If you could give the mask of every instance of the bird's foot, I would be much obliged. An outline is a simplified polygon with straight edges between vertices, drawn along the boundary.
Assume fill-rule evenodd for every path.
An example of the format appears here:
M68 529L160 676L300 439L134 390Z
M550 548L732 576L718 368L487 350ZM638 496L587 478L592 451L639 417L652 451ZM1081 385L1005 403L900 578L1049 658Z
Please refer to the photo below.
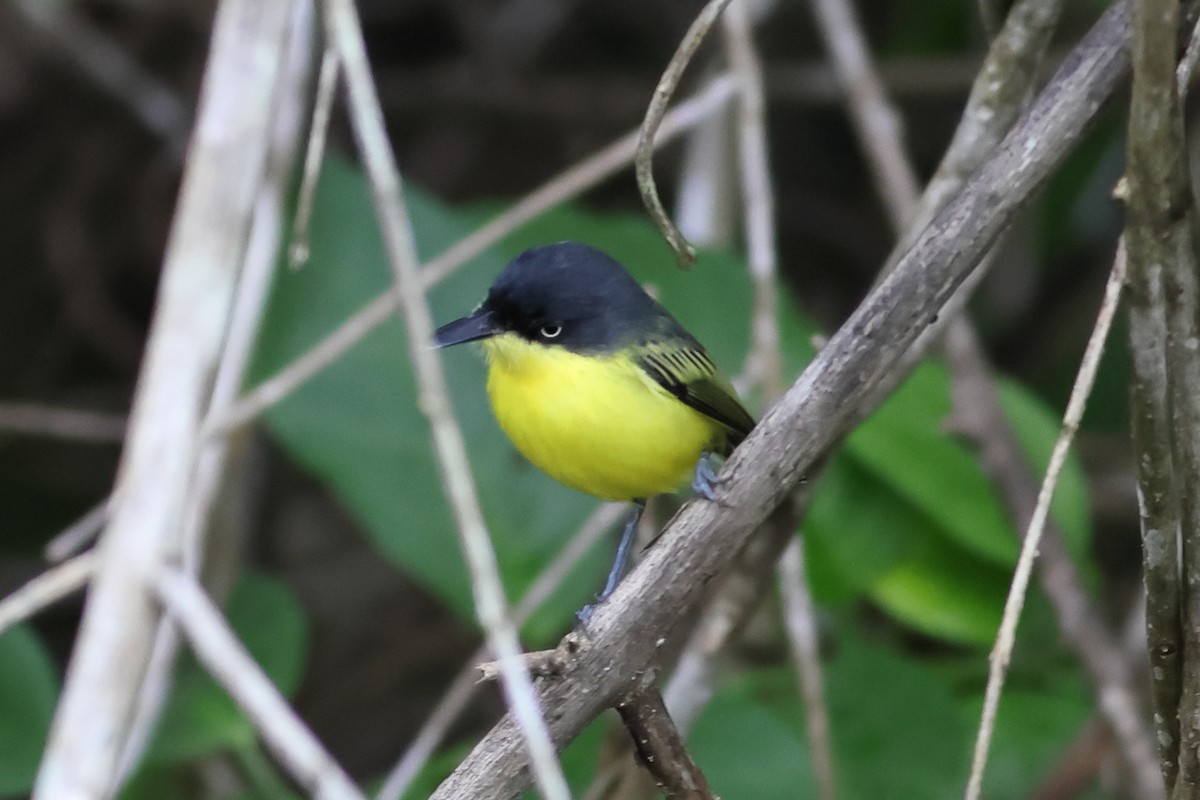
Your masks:
M705 452L701 456L695 468L692 484L693 490L699 495L711 502L723 505L716 493L716 487L724 480L717 473L712 464L709 453Z

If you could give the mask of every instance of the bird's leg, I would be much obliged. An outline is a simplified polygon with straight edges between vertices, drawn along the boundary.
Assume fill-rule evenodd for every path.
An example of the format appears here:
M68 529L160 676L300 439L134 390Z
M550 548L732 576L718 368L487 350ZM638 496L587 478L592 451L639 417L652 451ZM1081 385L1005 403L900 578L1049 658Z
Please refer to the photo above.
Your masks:
M692 487L695 492L710 502L719 503L715 491L715 485L720 481L710 459L712 454L708 451L703 451L696 465L692 483Z
M597 604L604 601L612 594L626 571L636 537L638 524L645 509L645 499L635 499L628 515L617 550L615 559L608 576L604 587L597 599ZM580 622L586 623L595 607L592 603L581 609L576 615Z
M604 588L598 598L598 603L606 600L612 593L624 575L629 563L632 550L636 537L638 524L645 509L645 499L635 499L628 517L619 542L614 562L609 574Z

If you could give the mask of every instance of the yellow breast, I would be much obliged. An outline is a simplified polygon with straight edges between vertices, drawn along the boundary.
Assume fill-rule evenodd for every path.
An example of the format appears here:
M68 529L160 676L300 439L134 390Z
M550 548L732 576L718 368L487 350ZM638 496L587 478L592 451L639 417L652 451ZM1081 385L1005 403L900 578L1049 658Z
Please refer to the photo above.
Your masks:
M687 482L698 459L722 431L717 423L678 400L652 380L632 360L611 356L581 356L562 347L539 346L508 332L483 341L489 364L488 391L498 422L520 452L543 471L568 486L603 499L628 500L674 491Z

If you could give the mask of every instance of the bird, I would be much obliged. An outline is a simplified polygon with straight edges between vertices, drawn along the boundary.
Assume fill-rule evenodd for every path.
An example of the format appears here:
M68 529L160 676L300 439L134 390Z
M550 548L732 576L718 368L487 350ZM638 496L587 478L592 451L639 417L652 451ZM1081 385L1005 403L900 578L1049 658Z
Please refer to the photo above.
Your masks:
M436 329L435 342L440 348L479 341L487 362L487 391L497 423L525 458L560 483L600 499L632 503L612 567L597 601L602 603L613 592L625 572L647 497L679 491L691 478L694 491L714 502L716 476L709 456L728 457L756 424L702 345L612 257L591 245L567 241L529 249L512 259L493 282L483 302L470 313Z

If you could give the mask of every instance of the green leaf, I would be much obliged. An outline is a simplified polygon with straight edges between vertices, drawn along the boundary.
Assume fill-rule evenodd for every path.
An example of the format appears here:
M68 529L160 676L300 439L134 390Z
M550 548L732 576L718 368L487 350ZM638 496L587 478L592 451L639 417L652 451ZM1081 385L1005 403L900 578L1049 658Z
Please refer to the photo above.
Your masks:
M979 469L973 454L943 428L950 411L948 380L944 368L927 362L917 369L898 391L848 439L847 448L854 458L928 516L949 538L978 556L1004 566L1015 563L1018 548L1014 532L992 488Z
M392 318L265 415L271 431L295 459L320 477L363 525L381 551L466 619L474 619L470 585L432 452L428 427L416 404L416 390L401 324ZM391 275L380 246L369 196L361 175L337 159L327 160L315 204L309 262L301 272L279 271L253 367L251 384L285 366L338 326L359 307L390 286ZM513 593L521 591L594 506L592 500L555 484L518 458L493 421L484 390L483 361L463 347L446 358L446 373L476 475L482 504L503 572ZM503 262L489 253L472 262L431 293L431 304L438 321L462 315L479 303ZM471 230L469 224L411 188L406 194L423 257L433 256ZM534 642L558 634L599 583L604 566L595 561L572 575L569 604L533 622Z
M863 643L848 634L839 638L837 654L826 667L827 693L841 798L937 798L958 796L968 763L971 737L952 695L930 670L919 662L888 649Z
M897 619L929 635L962 643L986 646L992 642L1000 621L1009 581L1006 571L984 561L925 530L914 529L915 536L904 556L869 588L872 599Z
M888 487L852 459L842 454L837 457L824 472L802 524L806 548L806 570L814 597L823 604L839 604L849 602L865 593L894 566L908 548L916 527L928 527L930 523Z
M50 727L59 690L57 670L53 660L40 640L28 627L18 625L0 635L0 796L22 794L31 788Z
M470 587L430 446L428 426L418 410L402 325L392 319L265 415L270 430L293 457L323 480L365 528L382 552L466 619L475 619ZM686 274L676 268L657 233L640 216L605 216L557 208L516 232L492 252L470 262L430 293L436 321L459 317L477 305L508 258L531 245L570 238L598 245L625 263L637 277L655 286L665 304L704 342L718 363L731 375L739 369L749 340L751 291L744 267L727 253L704 253L696 270ZM334 159L325 166L314 210L310 261L301 272L280 271L265 320L250 383L269 377L324 337L352 313L390 285L390 272L382 256L369 197L360 174ZM469 347L446 351L443 363L503 577L512 597L522 592L596 504L592 499L561 486L526 463L503 436L491 415L484 388L485 364ZM523 630L531 645L554 639L573 621L573 612L593 597L612 558L611 545L598 549L566 582L552 604ZM406 194L423 257L432 257L471 230L485 214L477 209L451 212L412 188ZM805 335L798 350L812 352Z
M224 750L239 750L255 746L257 735L253 727L228 695L193 658L189 657L180 665L174 687L145 760L148 767L196 758ZM286 695L294 691L302 675L307 646L307 631L303 613L289 591L279 580L248 574L236 587L228 603L227 616L236 634L275 685Z
M701 713L688 739L688 747L716 794L721 797L767 800L815 796L815 786L808 747L794 731L767 708L745 696L744 689L734 687L720 691Z

